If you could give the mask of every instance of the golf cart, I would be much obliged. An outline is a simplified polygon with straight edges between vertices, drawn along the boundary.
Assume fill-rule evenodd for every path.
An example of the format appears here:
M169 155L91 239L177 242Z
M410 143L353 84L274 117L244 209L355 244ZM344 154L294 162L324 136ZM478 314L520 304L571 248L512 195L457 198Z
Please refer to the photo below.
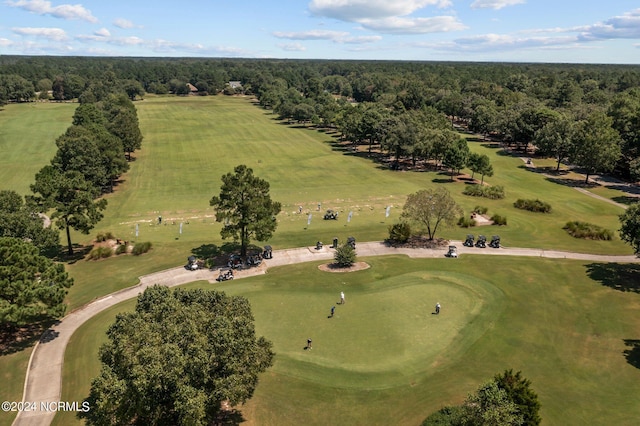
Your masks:
M272 247L269 245L265 245L264 248L264 252L263 250L262 257L265 259L271 259L273 255L272 252Z
M482 235L479 235L477 242L475 244L476 247L481 248L486 248L486 237Z
M347 244L349 244L355 251L356 245L356 239L353 237L351 236L347 238Z
M338 212L330 209L328 210L327 210L323 218L325 220L337 220L338 216Z
M259 266L262 262L262 254L258 252L254 252L247 257L247 265L251 267L254 266Z
M232 254L229 258L229 260L227 264L227 267L234 269L242 268L243 264L241 257L238 255Z
M321 250L323 247L323 243L321 241L317 241L315 249L317 250Z
M448 252L444 255L447 257L454 258L458 258L457 247L453 245L452 245L448 247Z
M188 270L192 270L193 271L198 269L199 267L197 260L198 259L194 256L192 255L187 258L188 262L186 266L185 264L185 268Z
M492 238L491 242L489 243L490 247L495 248L500 248L500 237L496 235L495 234Z
M231 280L234 278L234 274L233 270L228 268L223 268L225 269L220 269L220 271L219 276L215 280L219 282L224 281Z
M470 234L469 233L466 237L466 239L463 244L464 246L469 247L473 247L474 245L474 235Z

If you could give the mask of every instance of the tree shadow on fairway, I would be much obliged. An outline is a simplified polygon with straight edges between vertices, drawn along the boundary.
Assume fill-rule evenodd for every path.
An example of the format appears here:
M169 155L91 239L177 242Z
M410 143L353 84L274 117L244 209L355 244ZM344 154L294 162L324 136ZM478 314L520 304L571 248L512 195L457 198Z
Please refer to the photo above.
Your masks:
M613 197L612 200L616 202L621 204L630 205L635 203L640 202L640 197L628 196L616 196L618 197Z
M587 273L591 279L598 281L603 285L622 292L629 292L640 293L640 265L636 264L602 263L592 263L586 265Z
M200 246L192 249L191 252L193 255L199 258L209 258L217 256L221 251L217 245L213 244L204 244Z
M22 351L33 346L37 341L46 342L50 335L46 333L52 325L59 323L59 321L48 319L43 320L22 326L7 326L9 325L0 326L0 356L8 355L13 353Z
M640 340L636 339L624 339L623 341L628 348L623 351L626 359L629 364L637 368L640 368Z
M224 407L218 414L215 419L213 424L221 426L227 426L238 425L246 421L240 411L232 408L228 408Z

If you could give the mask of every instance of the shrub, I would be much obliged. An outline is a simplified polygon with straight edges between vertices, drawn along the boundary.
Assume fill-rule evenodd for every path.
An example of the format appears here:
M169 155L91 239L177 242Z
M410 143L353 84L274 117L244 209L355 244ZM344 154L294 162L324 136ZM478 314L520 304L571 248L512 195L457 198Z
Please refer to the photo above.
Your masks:
M475 207L474 207L473 211L477 213L482 215L487 213L488 209L487 207L481 206L477 206Z
M349 267L355 263L356 259L356 252L350 244L346 243L335 250L334 261L341 267Z
M102 242L106 241L110 239L115 239L115 236L109 231L105 231L107 232L99 232L96 237L96 241L98 242Z
M533 200L529 199L519 199L514 203L514 207L521 209L530 211L535 212L549 213L551 210L551 205L538 199Z
M389 239L401 243L406 243L411 235L411 228L409 224L405 222L400 222L402 223L397 223L389 226Z
M491 199L501 199L505 197L504 186L493 186L471 185L467 185L463 192L464 195L483 197Z
M503 199L505 196L504 187L502 186L492 186L490 187L485 187L485 188L483 196L490 199Z
M463 217L460 217L457 224L461 227L466 228L472 227L476 226L476 221L473 219L469 218L465 216L461 216Z
M563 227L572 237L579 238L597 240L611 240L613 237L613 232L607 229L605 229L597 225L578 221L567 222L567 224Z
M113 255L113 250L109 247L94 247L90 252L87 257L87 260L97 260L103 258L107 258Z
M483 186L479 185L466 185L463 194L471 196L483 196L484 192L483 190Z
M150 242L145 242L141 243L136 243L133 248L132 250L132 254L137 256L147 252L151 249L152 243Z
M500 226L507 225L507 218L498 214L495 214L490 218L494 225L498 225Z
M127 248L126 244L121 244L116 247L115 254L118 255L125 253L126 253Z

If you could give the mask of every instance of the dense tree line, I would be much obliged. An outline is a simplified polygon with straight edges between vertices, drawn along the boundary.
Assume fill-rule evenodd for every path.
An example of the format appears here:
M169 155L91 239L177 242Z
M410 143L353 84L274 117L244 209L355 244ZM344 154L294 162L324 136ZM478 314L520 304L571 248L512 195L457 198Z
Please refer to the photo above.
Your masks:
M29 198L31 205L37 206L39 211L44 212L53 209L52 219L57 227L66 231L68 254L73 254L70 228L87 234L102 217L102 212L106 207L106 200L99 198L103 192L112 190L115 182L121 174L127 171L129 167L126 157L141 146L142 136L139 129L136 110L128 96L124 94L109 93L104 95L100 102L84 102L79 105L74 113L72 125L56 140L57 150L50 164L42 168L35 176L35 182L30 186L34 195Z

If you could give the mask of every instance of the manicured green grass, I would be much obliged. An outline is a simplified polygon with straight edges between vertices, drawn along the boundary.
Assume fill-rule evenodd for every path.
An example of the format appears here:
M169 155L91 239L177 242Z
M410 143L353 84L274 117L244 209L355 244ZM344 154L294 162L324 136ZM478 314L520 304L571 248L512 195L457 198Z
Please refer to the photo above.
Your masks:
M571 237L561 228L570 220L587 221L611 230L619 229L618 216L624 210L587 196L564 184L525 168L523 161L479 142L470 144L472 151L489 154L496 174L484 182L505 187L506 197L501 201L462 196L464 182L449 183L446 172L392 172L365 158L343 153L331 134L279 124L270 113L252 105L248 99L225 97L150 97L136 104L145 141L115 193L107 196L109 203L104 219L89 236L74 233L73 242L88 244L99 231L111 231L120 239L153 242L152 252L139 257L119 257L96 262L79 261L67 268L76 281L67 298L71 310L102 295L135 284L139 275L182 264L193 249L205 244L223 245L208 200L220 191L220 176L242 162L271 183L272 198L283 203L278 230L270 242L275 248L303 246L353 235L360 241L385 239L388 225L397 221L406 195L423 188L445 185L468 213L478 204L489 207L488 215L499 214L508 218L507 227L474 227L475 234L500 234L504 245L611 254L631 254L631 249L616 238L612 241L582 241ZM530 334L522 336L511 326L512 316L501 314L493 325L505 335L496 339L496 347L482 343L494 334L487 332L451 365L424 377L417 366L429 358L413 358L364 391L332 386L343 376L353 378L359 370L348 356L349 338L339 361L350 366L349 373L334 368L325 376L320 359L311 367L317 374L301 378L278 373L285 351L271 373L266 373L255 399L244 408L256 424L278 422L270 416L277 415L287 423L302 423L328 412L343 417L348 424L390 415L413 424L444 403L458 402L484 380L506 367L521 368L527 377L543 382L547 414L554 419L562 419L562 398L575 405L571 419L590 420L579 412L579 407L622 407L626 397L612 398L619 393L605 381L622 382L622 389L636 391L622 374L609 368L613 365L628 373L630 367L621 360L621 338L637 338L639 331L616 315L637 313L626 298L577 291L586 281L585 289L593 288L582 267L569 263L551 272L559 264L515 258L471 261L464 258L455 262L433 261L446 276L442 283L455 282L450 271L487 282L506 293L512 291L513 277L533 277L531 290L514 298L518 311L533 308L539 316L513 317ZM68 126L76 104L12 105L0 113L0 142L6 160L20 167L2 178L6 188L26 192L35 172L49 161L55 150L54 140ZM368 305L385 298L398 314L403 302L429 297L403 261L385 276L405 274L406 282L397 300L395 291L380 292ZM2 376L13 385L6 389L8 400L19 400L24 373L8 356L0 357ZM553 205L553 213L543 216L513 208L516 198L541 198ZM596 328L603 324L624 337L595 338L580 331L570 335L576 326ZM428 352L426 346L410 335L393 342L411 352ZM608 367L593 373L602 390L586 386L591 374L585 366L589 357ZM545 334L530 327L542 317L546 326L562 324L562 330ZM291 355L283 369L293 371L304 370L308 365ZM329 207L341 213L339 221L321 221L320 214ZM457 228L442 231L440 236L460 240L468 231ZM416 378L408 388L395 385L414 369ZM537 360L538 350L556 355L554 362ZM33 140L51 143L38 146L33 155L25 156ZM360 273L372 283L385 277L367 275L383 267ZM290 404L291 394L305 395L300 404ZM317 308L327 314L332 300L325 306L324 297ZM540 303L561 306L551 314ZM560 312L562 308L584 313L582 317ZM403 358L390 347L386 357ZM416 270L435 268L426 260ZM383 365L382 359L367 358L372 365ZM382 390L378 384L389 381L394 387ZM403 321L392 316L396 327L406 327ZM573 352L560 349L568 339ZM285 310L301 301L293 296ZM14 355L25 363L27 351ZM553 377L559 369L567 383ZM384 210L391 204L391 217L385 219ZM345 222L349 210L354 212L352 223ZM224 286L241 291L246 284ZM155 225L157 215L163 215L163 225ZM290 344L303 345L307 335ZM21 114L3 115L15 107ZM459 290L461 303L469 290ZM575 299L562 292L569 287ZM264 305L275 303L262 295ZM283 345L283 337L269 337ZM308 227L307 212L314 214ZM323 277L316 285L333 280ZM298 284L309 281L304 274ZM569 357L579 359L575 367ZM509 367L497 360L509 360ZM598 303L605 304L606 316ZM317 345L326 338L317 336ZM334 297L336 289L326 290ZM301 204L304 214L296 213ZM50 121L38 125L40 118ZM138 223L140 236L134 235Z
M477 203L489 208L488 215L499 214L508 218L508 225L504 227L494 227L476 228L474 232L488 235L495 233L500 235L505 246L529 247L609 254L631 254L630 248L617 237L610 241L580 241L570 236L562 229L566 222L575 220L593 223L606 229L615 230L619 228L619 215L623 212L621 208L588 196L574 189L563 181L546 177L539 171L528 169L520 158L503 154L501 150L481 142L470 142L471 151L489 155L495 171L494 177L484 178L487 183L504 186L506 195L504 199L498 200L466 196L460 202L468 213ZM518 198L529 199L538 198L552 205L552 212L544 215L517 209L512 205ZM563 176L559 179L567 178L570 183L574 181L573 176Z
M277 268L262 276L222 284L192 283L187 286L213 288L249 298L255 316L257 332L274 342L276 364L261 376L255 396L241 409L248 424L417 424L441 406L460 402L481 383L507 368L521 370L541 397L543 424L610 424L631 425L640 415L636 397L640 389L640 370L626 361L624 340L640 337L640 326L635 319L640 312L640 295L613 290L587 275L588 264L576 261L469 256L458 259L411 260L401 255L366 259L372 268L350 274L332 274L319 271L316 262ZM80 400L88 394L90 379L98 373L97 346L104 340L103 333L119 311L133 308L132 300L90 319L73 337L66 354L63 384L63 400ZM74 424L73 415L60 413L54 424ZM437 300L443 305L439 316L431 314ZM346 293L346 305L338 305L340 290ZM304 350L307 337L313 338L313 350ZM336 306L335 318L327 318L332 305Z
M21 194L30 193L29 185L34 182L34 177L38 170L49 163L57 149L55 143L56 138L62 134L71 123L72 116L78 104L72 103L38 103L11 104L0 108L0 173L0 190L14 190Z
M0 356L0 380L2 380L2 386L0 386L0 401L21 401L24 383L25 374L27 369L29 358L31 354L31 347L24 350L10 354ZM12 423L16 413L8 413L0 410L0 426L8 426Z

